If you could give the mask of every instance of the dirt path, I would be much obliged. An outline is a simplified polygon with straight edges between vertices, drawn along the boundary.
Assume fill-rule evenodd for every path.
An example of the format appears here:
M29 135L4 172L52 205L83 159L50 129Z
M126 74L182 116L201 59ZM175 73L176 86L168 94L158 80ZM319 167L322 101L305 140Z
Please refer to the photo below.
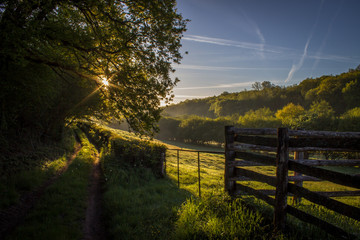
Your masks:
M81 149L81 145L77 144L75 148L74 152L69 158L65 166L55 175L46 181L40 186L32 192L27 193L20 197L20 200L18 204L12 206L7 209L0 211L0 240L4 237L23 221L28 212L31 210L42 196L48 187L54 183L59 177L61 175L66 171Z
M91 175L89 186L89 192L87 205L86 216L83 228L84 236L84 240L99 240L106 239L104 223L102 220L103 216L102 215L102 192L101 167L98 155L94 163Z

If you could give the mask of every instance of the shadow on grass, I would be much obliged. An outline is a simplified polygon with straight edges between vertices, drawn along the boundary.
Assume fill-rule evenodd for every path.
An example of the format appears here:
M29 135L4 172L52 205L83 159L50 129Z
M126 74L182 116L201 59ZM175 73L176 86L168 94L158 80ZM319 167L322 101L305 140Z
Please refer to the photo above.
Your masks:
M184 190L178 189L176 183L168 178L156 178L149 169L109 168L105 172L106 178L106 191L104 195L104 200L109 238L114 239L171 239L175 229L175 222L178 218L178 211L181 206L191 194Z

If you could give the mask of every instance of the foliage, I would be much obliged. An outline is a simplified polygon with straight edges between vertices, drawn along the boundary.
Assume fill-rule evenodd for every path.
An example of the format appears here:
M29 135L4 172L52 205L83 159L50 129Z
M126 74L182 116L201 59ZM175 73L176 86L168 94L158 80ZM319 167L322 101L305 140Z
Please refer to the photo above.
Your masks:
M255 110L251 110L247 112L243 115L239 117L238 124L243 127L248 128L269 128L273 127L275 128L281 125L281 119L279 119L275 118L274 114L273 110L272 112L269 108L262 108Z
M190 100L186 100L183 102L176 104L172 104L168 106L164 109L163 115L169 117L178 117L186 115L196 115L204 117L208 117L212 118L216 116L215 115L211 108L211 102L210 102L212 98L210 97L211 98L198 99Z
M97 147L107 146L109 151L113 154L119 164L122 164L130 168L137 167L150 168L154 174L161 176L161 166L162 168L161 156L166 150L165 146L156 142L151 141L147 139L141 139L130 134L126 136L123 131L115 131L95 123L84 122L80 122L79 125Z
M312 103L309 110L302 116L301 115L302 119L301 127L305 129L327 130L336 130L337 127L335 121L335 113L333 109L330 105L329 103L324 100L323 100L319 102L316 102L316 101Z
M177 12L175 0L169 0L152 2L146 1L114 1L98 0L71 1L57 0L53 1L43 0L38 1L6 0L0 4L0 140L22 137L27 132L31 132L38 136L60 139L61 130L67 120L87 116L93 116L105 119L110 117L127 120L134 130L144 133L150 133L157 129L155 123L160 117L160 98L166 98L178 80L171 80L169 73L173 72L172 63L179 63L181 59L179 51L181 38L187 21ZM106 79L111 85L105 86L102 79Z
M334 111L335 116L339 116L348 110L355 107L359 107L359 102L360 72L359 67L335 76L322 76L318 78L309 78L304 80L297 85L285 87L277 86L267 81L261 82L255 82L253 85L253 90L246 90L239 92L223 94L216 97L212 97L201 99L188 100L179 104L170 106L165 109L165 113L171 113L170 117L178 117L183 114L214 118L217 117L227 117L235 114L242 115L251 110L255 110L266 107L275 112L280 110L292 102L295 106L299 105L305 109L309 109L312 103L326 101ZM199 100L201 103L201 108L199 105Z
M276 117L281 120L283 125L285 126L294 127L298 127L300 124L300 116L302 116L304 114L305 110L302 106L293 104L294 103L289 103L289 104L285 106L281 109L276 112Z
M223 131L223 127L226 125L231 125L231 121L226 118L218 118L216 119L204 118L196 116L189 116L188 118L179 120L180 119L168 118L163 118L159 123L160 132L156 136L161 139L182 141L195 143L202 144L210 142L216 142L220 143L224 140Z
M360 131L360 107L356 107L356 108L351 109L346 112L342 115L340 116L339 125L339 130L344 131Z

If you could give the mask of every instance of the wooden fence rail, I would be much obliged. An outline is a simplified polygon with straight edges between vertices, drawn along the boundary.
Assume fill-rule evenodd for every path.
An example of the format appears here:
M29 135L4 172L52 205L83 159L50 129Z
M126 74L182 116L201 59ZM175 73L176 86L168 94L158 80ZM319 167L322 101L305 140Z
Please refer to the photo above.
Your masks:
M345 186L360 189L360 174L354 175L337 172L322 168L317 166L360 166L360 160L345 159L341 160L309 160L307 151L360 152L360 133L294 130L290 130L286 128L272 129L244 129L227 126L225 130L225 190L234 197L245 193L253 195L263 200L274 207L274 225L276 229L283 230L286 222L286 214L290 214L304 221L315 225L340 238L353 238L356 237L335 226L287 204L288 196L293 196L298 201L303 198L332 210L347 217L360 221L360 208L345 204L329 197L348 196L360 196L360 191L346 191L316 192L308 190L302 186L303 181L328 181ZM246 166L274 166L276 170L276 176L269 176L244 168ZM262 182L275 187L275 190L257 190L239 183L241 181L250 181ZM289 160L289 152L294 152L294 160ZM289 171L295 171L294 176L289 176ZM275 194L275 198L268 196Z

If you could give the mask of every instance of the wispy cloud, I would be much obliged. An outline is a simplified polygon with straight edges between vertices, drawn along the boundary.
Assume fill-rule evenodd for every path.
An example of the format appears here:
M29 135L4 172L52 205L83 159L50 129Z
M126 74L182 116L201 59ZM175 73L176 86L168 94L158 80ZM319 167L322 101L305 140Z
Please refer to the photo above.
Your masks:
M284 81L286 82L290 81L295 73L297 71L301 68L304 62L305 58L307 55L308 48L310 41L312 37L312 33L307 40L306 44L305 45L303 53L298 63L297 64L293 64L292 67L289 72L286 80Z
M246 87L250 86L255 82L242 82L240 83L235 83L225 84L221 84L209 86L204 86L186 87L182 87L178 88L177 86L176 90L189 90L206 89L210 89L227 88L242 87Z
M217 66L213 66L195 65L185 65L181 64L177 66L176 65L176 69L184 69L195 70L214 71L222 71L241 70L252 70L256 71L267 70L265 71L274 70L283 70L286 68L278 68L260 67L235 67Z
M308 59L309 58L317 60L315 61L324 60L339 62L359 63L360 59L358 58L347 57L335 55L322 55L318 53L314 55L308 55ZM314 63L315 67L316 65ZM314 70L314 65L313 67Z
M316 59L312 68L314 70L318 65L320 61L321 60L325 59L326 60L337 60L337 59L341 60L336 56L328 58L323 58L323 56L321 56L322 51L326 44L328 38L332 29L335 20L339 14L340 10L341 9L344 2L343 0L329 23L325 37L324 37L320 46L314 58Z
M246 20L250 26L253 31L254 29L254 31L258 38L260 42L260 46L261 48L260 52L259 52L262 59L265 59L265 42L266 44L265 38L256 22L250 18L248 16L245 11L241 9L241 13Z
M187 35L183 37L183 40L193 41L197 42L213 44L217 45L234 47L253 50L261 52L265 52L280 53L282 52L276 49L266 48L265 47L264 41L263 43L255 43L247 42L235 41L226 39L209 37L202 36L196 35ZM258 30L258 34L259 34L263 37L260 31L261 30Z
M291 81L296 71L297 72L303 65L304 61L307 56L308 48L311 40L313 36L314 32L316 28L317 27L321 12L324 1L322 1L319 8L315 23L314 24L312 28L309 36L307 40L304 48L303 53L300 58L297 64L293 64L291 68L285 81L286 82L287 82Z
M199 98L204 98L209 97L208 95L204 96L205 95L200 96L196 95L181 95L175 94L175 97L178 98L188 99Z

